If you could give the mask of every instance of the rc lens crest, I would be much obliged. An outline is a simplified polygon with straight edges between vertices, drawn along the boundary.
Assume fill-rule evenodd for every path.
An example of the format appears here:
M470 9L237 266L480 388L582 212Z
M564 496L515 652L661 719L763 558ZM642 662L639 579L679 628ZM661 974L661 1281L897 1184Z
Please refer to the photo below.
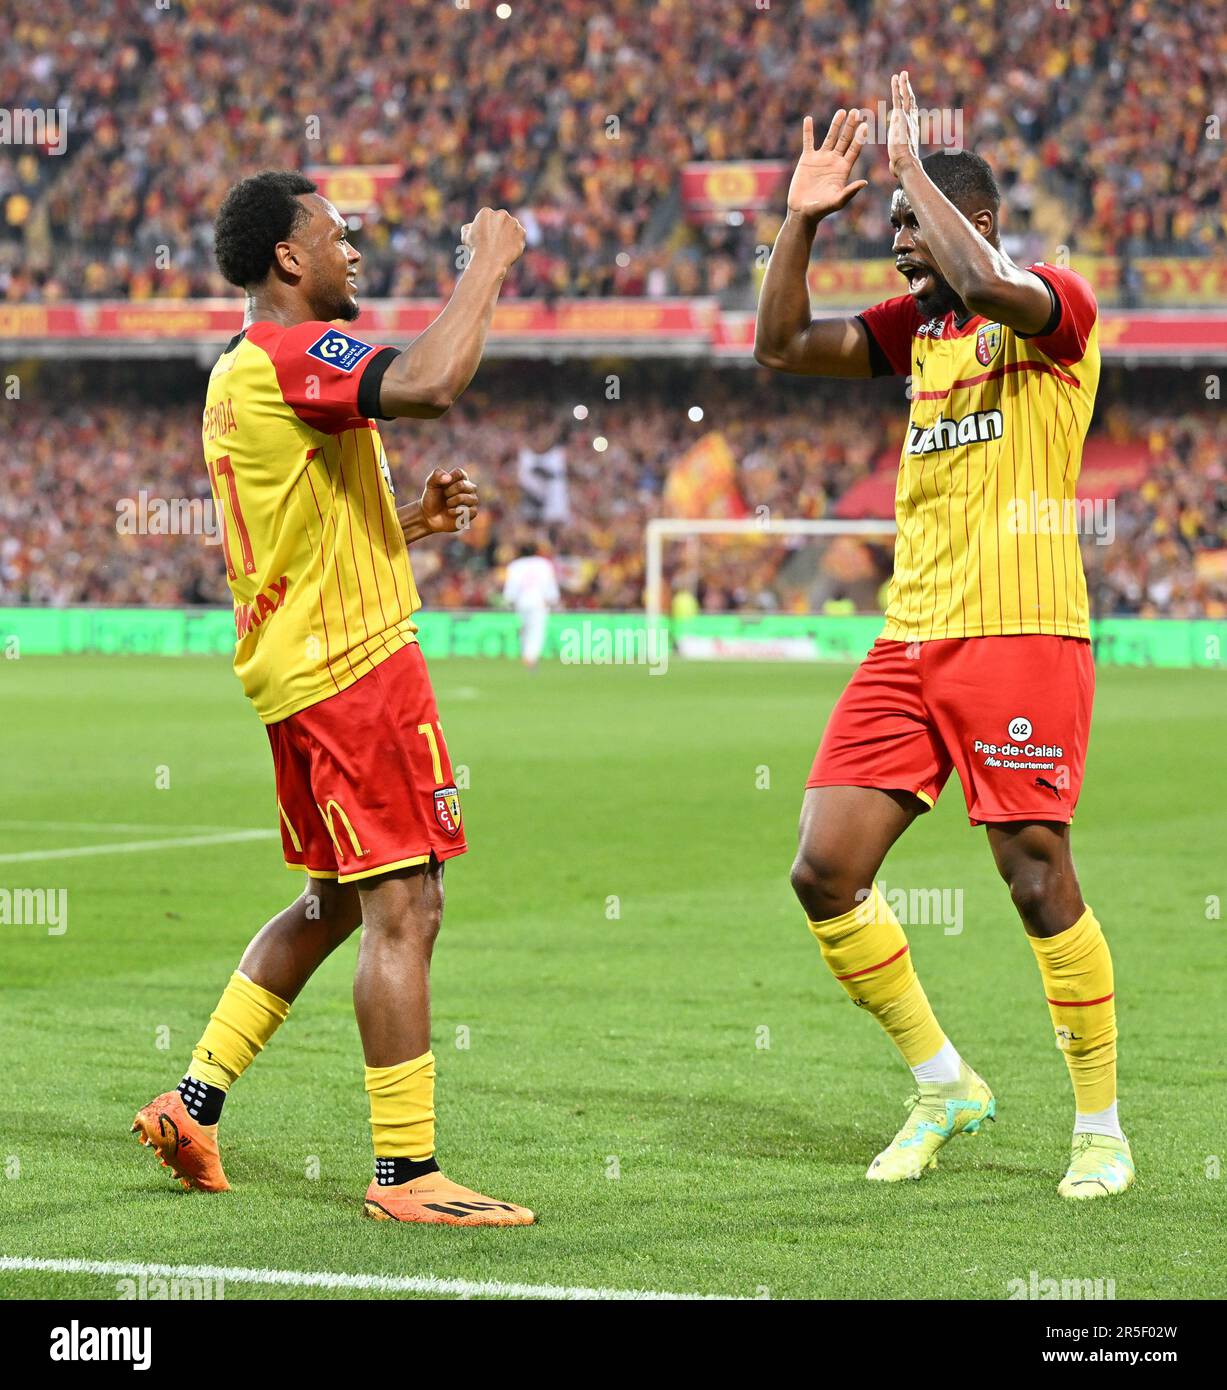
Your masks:
M979 363L985 366L989 365L998 353L1001 343L1001 324L991 324L981 328L978 333L975 354Z
M459 833L461 826L461 808L457 789L454 785L436 789L434 793L434 805L436 820L448 836L454 837Z

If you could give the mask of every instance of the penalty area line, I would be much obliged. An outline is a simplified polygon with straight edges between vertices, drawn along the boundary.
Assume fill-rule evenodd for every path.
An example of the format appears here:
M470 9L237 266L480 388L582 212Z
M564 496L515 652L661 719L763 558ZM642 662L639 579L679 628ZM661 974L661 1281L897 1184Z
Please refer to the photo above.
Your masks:
M34 862L101 855L147 852L171 848L216 845L277 838L278 832L271 830L253 829L219 834L198 835L106 844L0 854L0 863Z
M5 819L0 821L0 829L47 830L60 829L81 830L93 833L138 832L163 832L171 830L186 833L223 833L235 829L232 825L206 824L131 823L63 820L19 820Z
M197 1265L190 1265L0 1256L0 1272L44 1272L127 1277L142 1276L214 1279L236 1284L329 1289L348 1289L385 1293L414 1293L474 1297L492 1297L578 1301L700 1301L723 1299L727 1296L643 1290L627 1290L443 1278L427 1275L408 1276Z

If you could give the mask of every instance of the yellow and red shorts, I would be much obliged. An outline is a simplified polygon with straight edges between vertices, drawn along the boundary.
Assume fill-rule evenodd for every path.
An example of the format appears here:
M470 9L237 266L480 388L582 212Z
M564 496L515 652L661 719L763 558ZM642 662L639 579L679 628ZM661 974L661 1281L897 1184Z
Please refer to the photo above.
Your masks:
M343 691L266 727L273 755L285 861L291 867L304 868L314 877L356 881L395 869L453 857L466 851L459 797L425 662L417 642L410 642Z

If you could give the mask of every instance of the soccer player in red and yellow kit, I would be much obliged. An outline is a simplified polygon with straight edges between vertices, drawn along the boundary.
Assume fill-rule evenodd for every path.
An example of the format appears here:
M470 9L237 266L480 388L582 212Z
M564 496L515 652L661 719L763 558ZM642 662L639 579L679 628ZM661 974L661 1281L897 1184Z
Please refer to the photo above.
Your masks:
M817 225L868 186L850 175L869 133L857 110L837 111L822 146L815 148L810 117L760 299L755 350L757 361L782 371L850 378L897 374L909 377L911 407L896 489L897 541L884 630L835 707L808 779L792 882L826 962L851 998L879 1021L915 1075L917 1093L904 1126L867 1169L870 1180L919 1179L951 1136L976 1132L996 1111L996 1098L943 1034L917 977L903 929L874 879L890 847L958 770L972 825L981 824L1035 953L1053 1022L1073 1083L1076 1110L1071 1160L1057 1191L1072 1200L1123 1192L1134 1180L1132 1156L1117 1117L1115 992L1108 944L1079 887L1070 849L1070 825L1082 782L1094 686L1086 588L1077 541L1075 487L1099 375L1096 302L1089 284L1072 271L1041 264L1020 268L1001 249L998 187L986 162L968 151L919 157L917 104L906 71L894 77L887 154L899 186L893 197L894 255L909 292L847 319L811 319L806 273Z
M242 181L225 197L214 232L220 271L247 294L244 328L224 349L210 376L203 426L205 460L223 528L225 565L235 604L237 674L267 729L275 770L278 815L286 862L307 873L306 891L252 939L202 1035L181 1084L140 1110L132 1127L186 1186L214 1192L228 1188L217 1148L217 1124L227 1090L272 1036L313 971L337 945L363 926L353 995L365 1062L376 1165L363 1210L376 1219L475 1226L531 1224L533 1212L459 1186L441 1174L434 1155L434 1059L430 1049L429 966L443 904L443 863L466 850L459 796L412 615L420 605L406 547L431 534L458 530L478 504L464 469L434 470L418 500L398 508L375 418L438 418L467 386L479 363L503 277L524 248L524 229L509 213L483 208L461 234L470 259L446 308L406 351L369 343L336 326L357 318L356 276L361 259L345 221L301 174L268 172Z

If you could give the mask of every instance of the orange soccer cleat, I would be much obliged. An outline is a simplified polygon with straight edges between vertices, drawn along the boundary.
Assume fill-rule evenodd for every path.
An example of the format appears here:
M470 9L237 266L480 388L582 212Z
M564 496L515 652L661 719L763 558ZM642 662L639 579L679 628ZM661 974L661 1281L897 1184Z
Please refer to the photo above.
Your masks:
M372 1181L365 1197L364 1214L372 1219L465 1226L520 1226L533 1224L535 1216L529 1209L490 1198L456 1184L436 1170L407 1183L383 1187Z
M131 1132L138 1134L142 1145L155 1147L163 1167L169 1167L185 1189L195 1188L207 1192L229 1191L229 1184L222 1169L217 1142L217 1125L203 1126L189 1116L179 1091L171 1091L156 1098L136 1113Z

